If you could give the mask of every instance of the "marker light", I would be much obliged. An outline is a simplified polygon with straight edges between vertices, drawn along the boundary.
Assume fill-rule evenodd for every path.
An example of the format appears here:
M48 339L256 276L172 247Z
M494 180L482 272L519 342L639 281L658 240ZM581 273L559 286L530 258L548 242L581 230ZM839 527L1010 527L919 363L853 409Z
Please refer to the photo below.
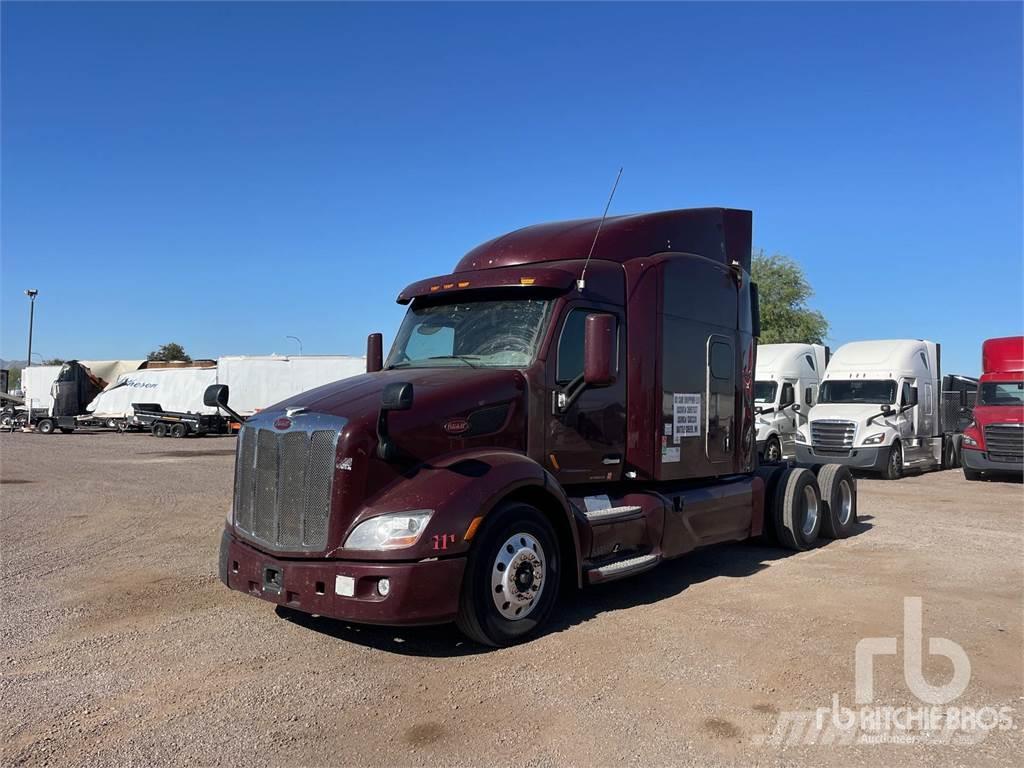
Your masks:
M345 548L367 550L387 550L407 547L417 543L434 510L416 510L407 512L391 513L374 517L364 521L357 526L348 537L345 543Z
M529 286L535 284L535 278L531 277L521 277L520 280L520 284L525 286Z

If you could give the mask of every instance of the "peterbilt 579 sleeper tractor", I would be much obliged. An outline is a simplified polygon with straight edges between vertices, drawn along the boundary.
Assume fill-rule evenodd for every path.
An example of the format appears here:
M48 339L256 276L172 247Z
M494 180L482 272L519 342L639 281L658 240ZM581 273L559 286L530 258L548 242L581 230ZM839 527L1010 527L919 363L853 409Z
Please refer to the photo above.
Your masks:
M755 444L754 377L758 318L756 286L750 282L751 212L713 208L573 221L527 227L484 244L465 255L452 274L412 283L397 298L409 308L385 363L378 333L368 339L367 374L311 390L248 418L239 436L233 505L220 546L220 578L231 588L301 612L377 624L430 624L455 620L463 632L483 644L502 645L524 638L549 618L559 591L637 574L701 546L771 533L792 550L808 549L819 536L846 537L856 526L856 486L848 469L834 464L802 469L782 464L758 466ZM226 387L214 386L206 393L209 404L227 404Z

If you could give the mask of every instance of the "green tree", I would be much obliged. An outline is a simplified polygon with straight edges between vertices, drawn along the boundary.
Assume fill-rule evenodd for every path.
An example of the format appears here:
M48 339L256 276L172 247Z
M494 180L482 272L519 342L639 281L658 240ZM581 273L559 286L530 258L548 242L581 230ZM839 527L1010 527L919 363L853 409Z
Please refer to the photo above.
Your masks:
M752 265L752 279L758 284L761 322L760 343L823 343L830 326L821 312L808 307L806 302L813 295L813 291L800 265L790 257L780 254L767 255L762 249L753 254Z
M186 353L182 345L175 342L171 342L161 346L147 356L147 361L161 361L165 362L176 361L192 362L192 358Z
M57 358L43 360L41 364L45 366L62 365L64 364L65 360Z

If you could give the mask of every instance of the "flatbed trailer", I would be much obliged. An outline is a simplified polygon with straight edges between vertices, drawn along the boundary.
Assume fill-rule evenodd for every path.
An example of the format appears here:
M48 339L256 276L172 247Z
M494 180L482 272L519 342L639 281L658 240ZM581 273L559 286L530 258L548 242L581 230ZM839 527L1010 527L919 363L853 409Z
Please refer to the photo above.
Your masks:
M133 403L134 421L141 429L149 429L155 437L171 437L180 438L192 435L199 436L210 434L228 434L228 420L219 413L212 414L166 411L158 404L146 403Z

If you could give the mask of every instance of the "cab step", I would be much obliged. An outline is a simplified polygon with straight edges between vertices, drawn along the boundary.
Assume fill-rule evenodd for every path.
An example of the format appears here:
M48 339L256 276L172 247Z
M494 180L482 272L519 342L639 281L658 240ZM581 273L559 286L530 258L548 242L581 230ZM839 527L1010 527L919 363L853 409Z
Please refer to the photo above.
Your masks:
M627 577L649 570L657 565L661 561L661 556L657 554L645 554L613 562L597 567L586 569L587 584L596 584Z
M591 524L602 524L622 521L643 515L641 506L619 506L583 512L586 518Z

